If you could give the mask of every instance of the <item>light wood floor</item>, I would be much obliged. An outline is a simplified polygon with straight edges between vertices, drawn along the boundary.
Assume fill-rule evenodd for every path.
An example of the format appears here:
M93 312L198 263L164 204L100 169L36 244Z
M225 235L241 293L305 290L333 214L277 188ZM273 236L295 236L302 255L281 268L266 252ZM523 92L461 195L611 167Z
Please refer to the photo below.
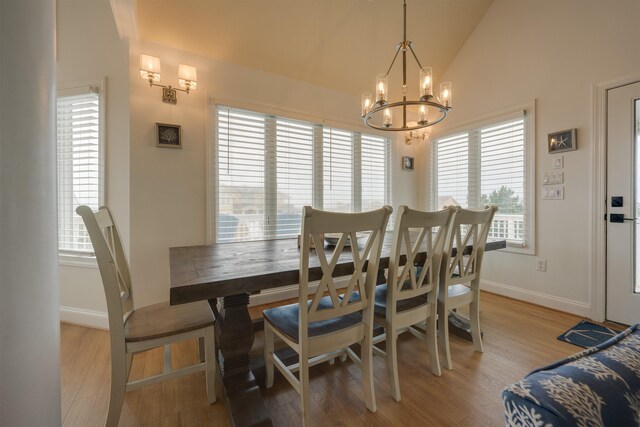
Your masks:
M534 368L579 351L578 347L558 341L556 337L579 321L579 317L483 292L481 317L485 349L483 354L474 352L471 344L455 336L451 337L454 370L443 369L442 377L433 376L429 370L426 344L405 333L399 340L399 371L402 401L397 403L389 396L386 366L383 358L376 356L374 366L377 413L370 413L363 404L359 368L350 362L319 365L311 368L311 407L314 426L391 426L406 425L435 426L504 426L500 392L504 387L520 378ZM108 332L66 324L61 324L61 355L62 413L64 426L103 426L106 418L110 384L109 345ZM121 426L228 426L227 415L223 399L210 406L206 402L204 373L127 392L120 422ZM262 392L276 426L300 425L299 396L277 372L274 388ZM162 350L158 349L133 357L132 379L162 372ZM197 357L197 344L193 341L173 346L176 367L193 363Z

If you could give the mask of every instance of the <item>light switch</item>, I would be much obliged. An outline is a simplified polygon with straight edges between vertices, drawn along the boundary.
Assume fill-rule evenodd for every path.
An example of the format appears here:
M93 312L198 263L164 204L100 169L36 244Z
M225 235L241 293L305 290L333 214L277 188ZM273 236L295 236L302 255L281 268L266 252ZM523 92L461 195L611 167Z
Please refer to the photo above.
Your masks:
M562 169L563 167L563 162L564 156L560 156L560 157L554 159L553 164L554 169Z

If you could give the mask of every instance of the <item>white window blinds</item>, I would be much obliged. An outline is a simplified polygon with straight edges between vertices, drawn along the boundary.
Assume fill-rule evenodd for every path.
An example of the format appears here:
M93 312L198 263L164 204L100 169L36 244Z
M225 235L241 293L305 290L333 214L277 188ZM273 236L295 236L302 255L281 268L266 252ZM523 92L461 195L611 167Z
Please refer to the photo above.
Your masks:
M353 150L354 146L352 133L333 129L324 129L323 148L323 181L324 185L323 194L323 209L326 210L340 212L353 212L352 198L353 174Z
M226 107L219 107L217 113L218 173L218 200L217 237L220 242L236 240L256 240L264 235L266 228L265 168L267 127L266 118L258 114Z
M446 205L458 205L469 208L479 208L492 203L499 207L488 237L506 239L511 246L526 246L529 224L532 219L528 218L526 184L525 118L522 112L516 116L501 120L454 135L436 139L434 146L432 160L432 179L434 188L432 206L439 209Z
M103 160L101 142L100 97L98 88L89 87L66 92L57 99L57 144L58 224L59 250L61 254L72 254L81 255L91 254L93 250L90 239L80 216L74 210L80 205L87 205L96 211L101 204L103 197Z
M390 202L391 168L391 141L384 138L325 127L319 124L300 121L220 105L216 107L217 200L216 241L223 242L294 237L300 233L302 207L308 205L327 210L348 212L378 208Z
M391 198L391 174L388 173L391 167L389 163L391 159L391 146L385 138L367 135L361 135L361 154L361 211L367 211L376 209L388 202ZM389 222L391 228L394 224Z
M300 233L301 215L303 206L313 204L313 156L314 126L289 120L277 119L277 128L276 151L277 155L276 170L277 179L276 186L276 210L275 237L293 237Z

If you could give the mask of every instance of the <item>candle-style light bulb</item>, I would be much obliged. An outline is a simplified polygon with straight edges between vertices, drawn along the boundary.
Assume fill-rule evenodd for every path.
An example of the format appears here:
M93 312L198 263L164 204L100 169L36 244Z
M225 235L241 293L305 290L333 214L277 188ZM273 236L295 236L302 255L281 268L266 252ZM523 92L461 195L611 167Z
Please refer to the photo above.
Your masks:
M386 127L390 127L392 124L392 114L391 109L388 108L384 110L384 118L383 125Z
M371 93L367 92L366 92L362 94L362 106L361 104L362 109L361 114L363 117L368 113L371 108L372 104L372 97Z
M427 110L426 106L422 105L419 110L419 119L418 124L423 125L427 123Z
M440 86L440 100L443 105L448 108L451 108L452 104L452 92L451 83L449 82L443 82Z
M432 67L424 67L420 69L420 99L424 101L429 99L433 95L432 86L433 79L432 78Z
M376 102L378 105L382 105L386 104L387 100L388 82L388 78L387 74L378 74L376 80Z

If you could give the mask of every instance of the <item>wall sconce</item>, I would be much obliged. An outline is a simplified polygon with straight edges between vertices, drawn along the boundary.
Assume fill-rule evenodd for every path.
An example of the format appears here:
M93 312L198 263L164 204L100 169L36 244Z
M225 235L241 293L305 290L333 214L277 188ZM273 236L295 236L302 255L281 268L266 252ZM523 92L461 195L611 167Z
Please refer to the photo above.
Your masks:
M150 86L160 86L163 90L162 101L168 103L177 104L177 98L176 91L180 91L189 94L190 90L196 90L197 86L197 72L195 67L183 64L179 64L178 75L178 81L180 88L174 88L170 85L167 86L156 83L161 81L161 74L160 59L154 56L145 54L140 54L140 73L141 77L149 82Z
M417 133L419 132L410 131L405 133L405 144L407 145L411 145L413 141L425 141L427 137L427 133L423 132Z

